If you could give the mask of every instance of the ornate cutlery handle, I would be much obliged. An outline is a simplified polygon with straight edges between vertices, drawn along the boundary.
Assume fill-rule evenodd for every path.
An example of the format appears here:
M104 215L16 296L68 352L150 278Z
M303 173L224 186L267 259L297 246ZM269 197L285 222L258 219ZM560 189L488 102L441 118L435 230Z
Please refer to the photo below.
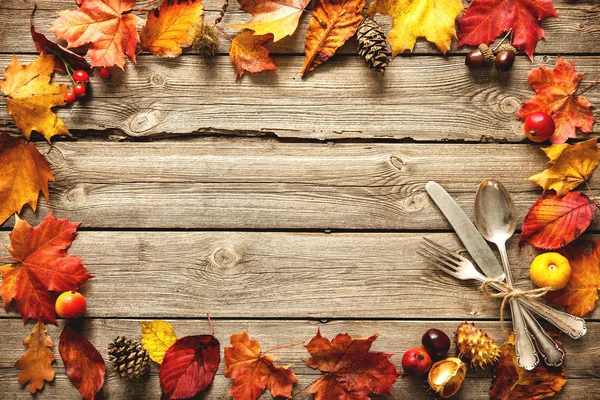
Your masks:
M540 325L536 319L530 314L528 310L521 307L526 324L534 339L540 354L544 360L545 364L553 367L557 367L563 364L564 360L564 352Z
M532 337L527 329L522 311L520 305L517 300L513 299L509 303L511 307L512 320L515 339L515 348L517 363L519 366L527 370L533 370L539 363L539 358L533 342Z
M587 333L586 323L584 319L575 316L561 311L533 299L521 298L519 300L522 305L559 329L574 339L580 338Z

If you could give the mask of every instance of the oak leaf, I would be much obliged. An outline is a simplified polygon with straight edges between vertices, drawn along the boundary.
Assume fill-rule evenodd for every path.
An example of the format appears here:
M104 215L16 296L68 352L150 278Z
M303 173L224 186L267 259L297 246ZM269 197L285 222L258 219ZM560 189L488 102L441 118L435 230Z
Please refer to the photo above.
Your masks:
M91 277L79 258L67 254L67 250L77 235L76 230L80 223L72 223L67 219L56 219L52 212L36 227L31 227L27 222L16 217L15 225L9 236L13 248L8 250L14 260L14 264L8 264L0 267L2 278L0 285L0 296L3 300L4 307L7 311L12 300L16 300L21 316L26 323L29 318L46 323L56 323L55 301L58 294L67 291L76 290Z
M377 13L392 16L393 20L392 27L388 34L388 42L392 50L393 57L408 50L412 51L418 37L424 37L430 42L434 43L443 54L448 53L453 38L456 39L455 18L464 10L461 0L376 0L368 7L367 15L373 15Z
M299 20L305 8L311 0L238 0L242 10L251 13L254 18L249 22L242 24L231 24L231 27L238 29L250 29L257 35L272 34L275 42L285 37L294 33L298 25Z
M164 400L186 399L195 396L206 389L212 383L220 362L220 342L212 335L198 335L185 337L176 341L167 351L159 370L159 377Z
M46 328L42 322L38 322L33 329L30 335L23 340L23 345L30 347L17 361L14 365L16 369L21 370L18 376L18 380L19 384L23 385L29 382L30 384L29 389L32 394L44 387L46 381L51 382L54 378L54 371L52 365L55 360L55 356L51 348L53 344L52 340L48 334Z
M140 322L142 329L142 333L141 337L143 346L149 354L150 357L155 363L162 364L164 356L167 350L176 342L177 338L174 330L172 326L169 322L161 320L155 320L148 322Z
M271 38L271 35L253 35L251 31L244 31L236 36L232 41L229 54L236 71L236 83L240 80L245 71L255 73L264 71L275 70L276 66L269 55L269 50L262 45Z
M560 392L567 382L566 363L559 367L549 367L541 363L534 369L530 371L525 370L517 365L514 344L514 335L511 334L509 338L500 348L500 357L493 370L493 381L489 391L490 393L490 400L539 400L551 397ZM559 345L560 341L556 340Z
M50 30L56 34L58 38L67 41L68 48L76 48L90 44L87 54L91 61L92 66L99 67L111 67L117 64L122 70L126 62L125 53L132 61L136 62L136 45L140 41L136 25L142 19L131 13L126 13L132 10L136 0L79 0L77 10L64 10L59 13L59 17L54 22Z
M518 49L523 50L532 60L534 51L538 41L546 37L541 25L541 21L546 18L559 18L551 0L474 0L463 15L458 19L459 31L459 46L467 45L476 46L482 43L491 44L498 36L512 28L513 34L512 45Z
M0 224L4 223L7 219L15 213L20 213L24 205L28 204L35 211L37 207L39 192L42 192L47 202L49 198L48 181L54 181L50 165L46 159L41 155L33 143L27 142L21 138L11 136L5 133L0 132L0 175L3 179L0 179Z
M51 76L55 68L55 56L42 54L33 62L25 66L21 64L14 55L10 64L5 71L4 80L0 82L0 88L7 97L6 101L8 112L12 117L16 125L28 140L33 130L41 134L49 141L53 136L62 134L71 136L63 121L54 114L51 108L66 105L63 95L71 90L65 84L50 84Z
M372 344L377 338L377 334L368 337L353 339L347 334L339 334L331 341L321 336L319 329L317 334L305 347L312 357L304 362L311 368L319 370L326 373L310 387L309 393L315 394L315 400L368 400L370 394L386 394L391 396L391 387L399 375L395 365L390 360L392 354L370 351Z
M538 199L528 211L523 224L522 235L517 246L521 247L525 242L535 247L546 250L554 250L565 246L573 241L587 229L591 222L597 207L587 196L579 192L570 192L562 198L554 194L548 194Z
M154 9L149 12L146 24L141 31L140 37L142 50L148 51L157 56L177 57L182 53L182 47L187 47L191 45L192 38L191 31L194 24L200 20L203 14L203 5L201 0L189 0L177 1L163 0L160 8Z
M65 366L66 373L73 385L77 388L84 400L93 400L104 384L105 378L105 364L103 359L99 352L88 340L69 325L67 324L63 329L59 338L59 352Z
M260 351L260 344L256 339L252 339L245 331L231 336L230 340L231 346L224 349L226 370L225 377L234 379L229 394L235 400L257 400L268 387L272 396L290 398L293 384L299 380L292 371L285 367L274 365L275 357Z
M314 6L312 17L306 36L305 47L305 59L301 75L303 76L312 71L318 66L328 60L336 51L341 46L351 37L355 34L358 27L363 18L362 11L367 0L316 0Z
M545 190L555 190L558 196L563 196L584 182L586 182L597 166L600 159L600 149L597 144L598 138L594 138L584 142L577 143L573 145L566 144L558 145L552 145L551 147L542 149L550 158L549 162L552 166L540 173L526 179L541 186Z
M594 244L593 250L589 253L585 253L576 246L571 246L561 249L560 253L569 259L572 273L569 281L566 287L560 290L548 292L546 298L552 303L565 306L568 313L581 317L594 310L598 299L598 290L600 290L600 240Z
M540 111L549 114L553 117L556 127L555 131L550 140L554 144L563 143L568 139L576 136L576 128L586 133L591 132L595 119L590 108L594 105L577 94L578 87L584 75L576 72L574 63L567 62L562 57L558 56L555 68L550 70L543 65L530 71L528 81L532 88L536 91L536 95L522 105L518 112L517 116L524 119L531 113Z

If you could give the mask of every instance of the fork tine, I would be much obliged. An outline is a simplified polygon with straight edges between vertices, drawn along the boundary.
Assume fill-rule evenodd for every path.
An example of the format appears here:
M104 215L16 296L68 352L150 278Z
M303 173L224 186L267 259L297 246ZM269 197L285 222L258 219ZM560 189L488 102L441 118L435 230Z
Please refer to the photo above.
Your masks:
M452 263L458 266L459 263L461 263L461 260L446 253L439 250L437 246L433 246L427 242L421 244L426 248L432 253L437 255L439 259L440 258L443 258Z
M436 248L439 252L444 254L459 261L464 261L464 257L463 257L456 253L451 251L445 247L425 237L423 237L424 241L431 246Z
M431 252L424 248L419 248L418 251L420 251L422 255L432 258L438 262L446 266L447 267L442 267L441 265L437 265L439 268L452 275L458 274L459 266L454 263L446 260Z
M436 267L440 270L451 276L457 277L458 272L452 269L447 267L440 263L436 263ZM422 255L427 257L431 257L430 256L424 253L419 253Z

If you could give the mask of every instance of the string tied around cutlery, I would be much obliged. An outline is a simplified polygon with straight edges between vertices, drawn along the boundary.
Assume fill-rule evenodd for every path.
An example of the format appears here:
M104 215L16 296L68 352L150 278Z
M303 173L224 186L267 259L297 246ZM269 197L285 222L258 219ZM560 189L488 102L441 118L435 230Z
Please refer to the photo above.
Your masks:
M505 327L504 312L506 306L509 301L513 299L524 298L528 298L533 299L542 297L551 290L548 287L528 290L523 290L511 287L503 281L492 279L487 279L482 283L481 288L486 295L493 298L502 298L502 302L500 308L500 319L503 332L508 339L509 333ZM491 291L489 286L493 284L498 286L503 290L499 292Z

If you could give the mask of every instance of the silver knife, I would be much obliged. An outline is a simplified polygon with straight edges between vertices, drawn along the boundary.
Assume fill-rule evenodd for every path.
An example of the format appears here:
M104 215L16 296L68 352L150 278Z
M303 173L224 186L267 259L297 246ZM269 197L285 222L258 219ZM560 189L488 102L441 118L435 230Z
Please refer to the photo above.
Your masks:
M425 187L427 192L434 201L451 225L465 247L475 262L488 278L504 281L505 277L503 269L488 244L471 221L442 186L435 182L429 181Z

